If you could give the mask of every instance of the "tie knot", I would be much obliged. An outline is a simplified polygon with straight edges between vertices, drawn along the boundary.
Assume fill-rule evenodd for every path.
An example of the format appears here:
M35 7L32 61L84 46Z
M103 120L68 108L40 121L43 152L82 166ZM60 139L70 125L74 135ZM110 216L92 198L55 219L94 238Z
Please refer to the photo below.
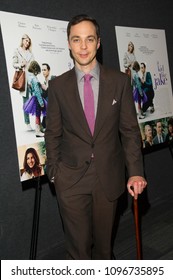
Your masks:
M93 76L90 74L85 74L84 77L84 81L90 81Z

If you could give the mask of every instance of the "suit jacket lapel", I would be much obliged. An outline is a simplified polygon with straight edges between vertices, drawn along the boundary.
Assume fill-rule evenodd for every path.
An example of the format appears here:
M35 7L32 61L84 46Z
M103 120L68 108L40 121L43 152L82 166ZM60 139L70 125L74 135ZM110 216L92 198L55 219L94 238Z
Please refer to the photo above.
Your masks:
M69 93L68 104L73 112L74 115L81 127L83 133L85 132L90 138L91 136L90 130L85 116L85 115L81 101L78 89L77 81L76 80L76 76L74 68L73 68L69 74L69 80L67 86L67 92Z
M110 109L112 97L113 97L113 92L111 95L112 88L105 75L102 66L100 66L100 79L99 90L98 103L96 119L94 134L94 138L96 138L99 132L103 125L108 113Z

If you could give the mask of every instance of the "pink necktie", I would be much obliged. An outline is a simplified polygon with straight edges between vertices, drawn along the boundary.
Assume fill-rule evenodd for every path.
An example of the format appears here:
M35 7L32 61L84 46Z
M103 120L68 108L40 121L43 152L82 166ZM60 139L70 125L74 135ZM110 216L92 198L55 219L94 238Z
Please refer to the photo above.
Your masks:
M94 101L94 96L91 84L90 80L91 82L92 75L88 74L85 74L84 77L84 110L85 114L90 130L93 136L94 130L95 122L95 118Z

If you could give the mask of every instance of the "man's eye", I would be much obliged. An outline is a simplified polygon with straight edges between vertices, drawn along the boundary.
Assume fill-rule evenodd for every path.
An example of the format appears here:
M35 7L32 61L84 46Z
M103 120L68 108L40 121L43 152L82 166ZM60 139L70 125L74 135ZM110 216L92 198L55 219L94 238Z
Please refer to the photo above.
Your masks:
M80 41L79 39L73 39L73 42L76 43Z
M94 42L94 38L88 38L88 42Z

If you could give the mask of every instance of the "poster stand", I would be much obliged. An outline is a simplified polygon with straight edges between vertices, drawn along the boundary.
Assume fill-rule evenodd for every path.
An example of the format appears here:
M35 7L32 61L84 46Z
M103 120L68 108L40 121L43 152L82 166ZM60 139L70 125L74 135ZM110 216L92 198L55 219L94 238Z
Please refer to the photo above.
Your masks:
M33 216L32 233L31 240L30 251L30 255L29 259L31 260L35 260L36 258L37 246L38 234L39 222L40 210L41 196L42 186L40 181L40 177L38 177L34 179L37 183L35 187L35 194L34 211Z

